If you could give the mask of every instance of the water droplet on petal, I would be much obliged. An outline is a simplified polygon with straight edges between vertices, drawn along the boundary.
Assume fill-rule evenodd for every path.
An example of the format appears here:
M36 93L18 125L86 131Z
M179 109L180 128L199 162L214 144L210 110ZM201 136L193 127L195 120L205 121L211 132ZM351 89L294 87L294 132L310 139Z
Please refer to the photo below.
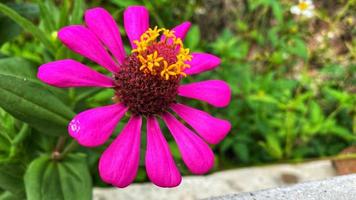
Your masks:
M72 132L74 133L78 133L80 130L80 124L79 120L74 119L70 122L69 126Z

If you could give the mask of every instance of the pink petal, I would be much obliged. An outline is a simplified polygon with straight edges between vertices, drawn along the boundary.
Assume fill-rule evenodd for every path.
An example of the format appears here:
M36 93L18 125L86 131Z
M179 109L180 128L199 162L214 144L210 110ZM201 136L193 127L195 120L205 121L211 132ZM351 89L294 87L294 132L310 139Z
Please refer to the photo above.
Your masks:
M182 39L182 41L183 41L185 37L191 26L191 23L189 21L185 21L187 22L184 22L177 26L172 29L174 32L175 36Z
M113 184L115 186L122 188L127 186L132 183L136 176L139 165L140 153L140 135L142 122L142 118L138 116L133 116L129 121L124 128L120 134L109 147L105 150L100 159L99 164L99 172L101 177L105 182Z
M58 33L58 37L67 47L75 52L80 54L99 64L107 69L112 72L117 72L118 67L115 63L111 57L101 44L99 40L92 31L85 27L80 25L73 25L62 28Z
M75 116L69 124L68 129L69 134L75 139L83 146L92 147L98 146L104 144L110 136L114 130L119 121L123 116L126 113L127 109L123 104L116 104L90 109L82 112Z
M186 97L196 99L207 102L208 103L214 106L219 107L224 107L228 105L230 101L231 97L231 92L230 88L226 82L218 80L207 80L209 81L204 81L192 83L184 85L181 85L178 89L178 95Z
M173 104L171 107L175 112L200 134L200 136L208 142L212 144L217 144L227 135L231 128L231 125L229 121L216 118L207 113L202 111L185 105L179 104Z
M147 9L143 6L128 6L124 13L124 24L125 30L129 38L132 48L136 48L136 46L134 43L135 40L139 40L141 35L146 31L148 30L149 26L149 13Z
M190 68L188 68L184 71L185 73L190 75L197 74L210 70L211 70L219 66L221 62L220 58L219 58L214 55L206 53L192 53L193 58L191 59L193 60L186 63L190 65Z
M120 63L124 63L123 62L126 56L122 40L120 35L119 28L116 23L114 19L105 9L99 7L97 8L90 9L85 12L85 21L90 30L95 33L98 38L104 43Z
M191 23L189 22L183 22L183 23L177 26L172 29L173 30L175 35L177 38L181 38L182 42L183 41L185 37L191 26ZM170 44L173 42L170 38L168 41L169 45ZM162 35L161 40L164 40L165 38L166 37Z
M153 117L149 117L147 120L147 147L145 161L147 174L151 181L158 186L163 187L174 187L180 184L182 178L175 164L170 151L167 143L160 129L158 121Z
M97 87L113 87L113 83L112 79L105 76L78 62L74 60L68 59L60 60L47 63L40 66L38 72L37 77L44 82L50 85L58 87L90 87L88 86Z
M214 163L214 155L212 151L208 145L198 136L186 127L181 123L172 115L168 113L164 113L162 117L167 125L175 140L182 155L183 160L187 166L190 171L195 174L202 174L206 173L213 167Z

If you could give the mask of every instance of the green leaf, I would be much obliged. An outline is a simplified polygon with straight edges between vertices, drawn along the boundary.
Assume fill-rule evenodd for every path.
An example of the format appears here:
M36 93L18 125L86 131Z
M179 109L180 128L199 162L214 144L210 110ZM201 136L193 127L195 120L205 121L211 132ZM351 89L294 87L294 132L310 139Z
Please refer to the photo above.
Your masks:
M275 0L277 1L273 1L271 2L272 12L274 16L277 20L278 22L282 22L283 20L283 10L281 5L279 1Z
M71 24L78 24L82 23L83 13L85 9L85 5L84 0L77 0L75 1L74 1L72 16L71 20Z
M185 43L189 49L190 48L192 51L196 50L200 42L200 30L198 26L194 25L193 25L187 35L185 39Z
M35 37L44 44L44 46L48 48L53 51L54 51L54 47L47 37L46 34L37 27L30 21L20 15L15 11L7 6L1 3L0 4L0 12L9 17L23 28L33 34L34 38Z
M17 163L12 163L10 164L1 164L0 167L0 188L9 191L15 195L20 196L24 196L24 189L23 180L24 168L21 164Z
M10 40L19 34L20 34L21 30L21 29L18 25L13 23L10 19L4 18L0 18L0 45L1 45L6 42Z
M38 2L39 6L41 15L41 18L43 21L44 28L49 32L51 32L55 30L55 22L53 14L49 8L44 1L40 1Z
M38 78L37 80L35 69L30 62L24 59L16 57L10 57L6 58L0 59L0 73L1 75L5 75L14 76L22 79L26 78L26 80L30 80L32 81L39 82Z
M308 57L308 49L305 43L302 39L298 38L292 38L290 41L289 47L288 45L286 49L289 53L290 53L300 57L307 61Z
M61 101L35 78L30 68L24 67L27 65L22 65L23 69L19 69L24 62L19 60L17 68L11 68L11 66L2 65L1 59L0 61L0 106L10 114L36 128L42 132L59 135L66 132L66 127L69 121L74 115L73 111Z
M117 5L119 7L125 8L132 5L136 5L140 3L136 0L124 0L126 1L118 0L111 0L112 3Z
M271 156L276 159L280 159L283 157L283 153L279 139L276 136L276 135L269 133L267 133L266 138L266 142L260 142L260 144L269 154Z
M90 174L87 165L85 156L82 154L70 154L60 161L51 160L50 155L44 155L34 160L30 165L27 170L24 178L27 197L28 200L87 200L92 199L92 183Z
M13 38L21 33L21 27L15 23L10 19L0 14L0 45L9 40L13 39ZM27 3L23 3L19 4L9 3L8 6L25 16L27 18L36 18L38 13L38 10L36 5L35 4Z
M2 193L0 191L0 200L22 200L23 198L16 196L10 192L8 191L6 191Z

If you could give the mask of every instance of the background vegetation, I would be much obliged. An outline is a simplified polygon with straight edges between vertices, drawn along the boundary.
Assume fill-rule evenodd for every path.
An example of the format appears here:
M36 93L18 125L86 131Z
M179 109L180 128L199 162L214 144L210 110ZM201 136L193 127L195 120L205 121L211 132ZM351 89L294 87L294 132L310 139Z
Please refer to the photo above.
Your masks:
M222 79L227 81L233 89L233 98L230 106L222 110L192 100L185 102L210 112L219 117L229 119L233 125L232 131L222 143L214 147L217 162L214 171L235 167L280 162L296 161L333 155L356 143L356 63L355 20L356 0L335 0L315 1L315 15L311 19L292 15L288 9L298 1L276 0L153 0L118 0L96 1L70 0L28 1L22 0L8 1L0 0L0 76L0 199L30 199L90 199L92 186L106 186L99 178L97 172L97 161L104 147L90 149L79 147L69 137L66 130L67 122L77 113L85 109L111 103L112 91L93 89L58 89L42 84L36 77L37 67L46 62L71 57L101 69L65 48L56 37L56 32L63 26L82 23L82 15L86 8L101 6L110 11L122 28L122 11L130 4L144 4L151 12L151 25L170 28L186 20L192 21L194 25L186 38L186 45L193 51L206 51L222 57L222 65L217 70L188 78L187 82L208 79ZM172 151L182 172L189 173L181 162L179 152L167 133ZM147 181L144 166L141 166L137 181ZM116 131L117 135L124 123L120 123Z

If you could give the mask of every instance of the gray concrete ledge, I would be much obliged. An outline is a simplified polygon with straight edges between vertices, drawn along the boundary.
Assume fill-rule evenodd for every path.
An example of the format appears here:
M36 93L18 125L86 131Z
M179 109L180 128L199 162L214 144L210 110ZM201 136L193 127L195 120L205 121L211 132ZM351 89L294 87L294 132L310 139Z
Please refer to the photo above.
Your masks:
M213 173L205 176L184 176L181 186L169 189L160 188L150 183L135 183L123 189L113 188L98 188L94 189L94 200L115 200L119 199L130 200L191 200L201 199L230 194L235 194L260 190L265 189L291 185L304 182L322 180L335 176L336 173L330 161L324 160L298 164L282 164L259 167L251 167L235 169Z
M322 181L318 181L302 183L287 187L280 187L264 190L253 192L249 192L232 195L223 196L219 197L215 197L206 199L207 200L356 200L356 175L348 175L346 176L341 176L327 179Z

